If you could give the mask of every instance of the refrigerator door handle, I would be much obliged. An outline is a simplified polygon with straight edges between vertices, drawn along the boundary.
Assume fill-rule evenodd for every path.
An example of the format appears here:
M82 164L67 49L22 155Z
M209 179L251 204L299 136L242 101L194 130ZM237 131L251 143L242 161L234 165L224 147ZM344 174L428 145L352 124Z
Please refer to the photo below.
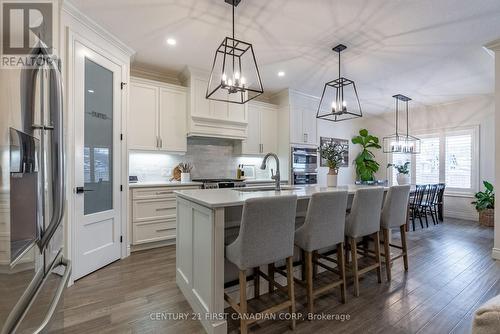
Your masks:
M50 321L53 316L58 304L69 281L70 275L71 277L71 272L72 268L71 261L61 256L59 264L65 267L65 271L62 277L60 284L57 289L48 311L44 319L38 328L33 332L34 334L43 333Z
M11 313L8 317L2 329L1 334L9 334L15 332L21 323L25 315L35 300L38 293L43 287L49 276L49 274L42 278L43 274L43 270L40 270L30 285L16 305L14 307ZM57 289L49 309L42 323L34 333L40 333L46 327L53 315L71 275L71 261L64 258L60 251L48 272L48 273L52 272L59 265L65 266L65 271L62 277L61 282Z

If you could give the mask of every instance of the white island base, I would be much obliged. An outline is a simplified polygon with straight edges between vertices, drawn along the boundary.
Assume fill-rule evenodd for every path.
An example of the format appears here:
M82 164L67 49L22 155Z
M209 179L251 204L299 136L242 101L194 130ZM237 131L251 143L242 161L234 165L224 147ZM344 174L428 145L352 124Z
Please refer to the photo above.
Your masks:
M302 187L295 190L286 190L279 192L269 191L247 192L230 189L191 190L177 191L176 281L183 294L207 332L219 334L227 333L227 323L224 316L224 228L226 223L239 219L238 215L246 199L260 197L273 197L283 195L297 194L299 201L298 208L303 207L312 194L318 192L347 190L351 196L359 189L366 186L354 186L349 186L332 188L313 186Z

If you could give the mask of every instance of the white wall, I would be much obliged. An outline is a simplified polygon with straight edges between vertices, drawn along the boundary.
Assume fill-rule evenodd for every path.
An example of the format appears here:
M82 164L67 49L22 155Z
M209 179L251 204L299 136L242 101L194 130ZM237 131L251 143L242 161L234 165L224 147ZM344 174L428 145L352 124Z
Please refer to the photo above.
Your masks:
M479 168L479 178L481 185L483 180L495 181L495 162L493 158L495 153L495 105L493 96L485 95L439 105L425 106L415 109L410 108L410 133L414 133L465 126L479 126L480 137ZM477 220L477 213L471 204L472 196L454 195L449 194L445 199L445 215L452 217ZM381 139L385 136L394 133L394 111L377 116L367 117L364 121L366 128ZM379 151L376 157L382 166L378 174L378 178L388 178L386 167L389 156Z

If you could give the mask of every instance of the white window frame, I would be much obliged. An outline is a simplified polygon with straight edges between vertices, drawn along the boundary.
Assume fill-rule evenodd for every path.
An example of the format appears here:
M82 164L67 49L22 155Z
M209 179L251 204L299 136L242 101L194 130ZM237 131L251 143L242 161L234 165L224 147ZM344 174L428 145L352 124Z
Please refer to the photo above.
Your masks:
M456 188L446 187L446 195L466 196L469 197L479 190L480 156L480 128L478 124L473 126L468 126L448 128L437 129L415 132L415 136L422 139L427 137L439 137L440 142L439 163L439 183L445 183L446 161L446 136L450 135L471 134L472 136L472 152L471 187L470 189L462 188ZM411 154L411 183L416 184L416 156ZM392 167L388 176L391 183L392 184L394 170ZM390 155L390 161L393 162L394 153Z

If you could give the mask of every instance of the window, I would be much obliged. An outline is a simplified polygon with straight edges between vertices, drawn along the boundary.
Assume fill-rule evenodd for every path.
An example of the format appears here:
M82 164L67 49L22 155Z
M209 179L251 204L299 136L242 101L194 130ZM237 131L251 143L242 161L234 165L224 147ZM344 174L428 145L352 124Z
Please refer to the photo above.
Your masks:
M439 183L440 151L440 137L429 137L427 138L421 138L421 153L415 156L415 168L416 184L426 184Z
M473 137L471 133L464 133L466 134L451 135L446 137L446 169L445 173L446 179L446 183L449 187L456 188L465 188L467 189L472 187L472 177L473 175L472 170L473 162L472 164L473 144Z
M409 159L411 162L411 170L410 175L413 184L432 184L441 182L445 183L448 191L470 194L478 190L479 162L479 148L478 144L479 126L472 127L448 130L450 129L445 129L431 133L417 135L421 140L421 153L410 157L400 154L392 154L392 163L401 164ZM393 184L397 184L396 177L398 173L392 169L391 179Z

